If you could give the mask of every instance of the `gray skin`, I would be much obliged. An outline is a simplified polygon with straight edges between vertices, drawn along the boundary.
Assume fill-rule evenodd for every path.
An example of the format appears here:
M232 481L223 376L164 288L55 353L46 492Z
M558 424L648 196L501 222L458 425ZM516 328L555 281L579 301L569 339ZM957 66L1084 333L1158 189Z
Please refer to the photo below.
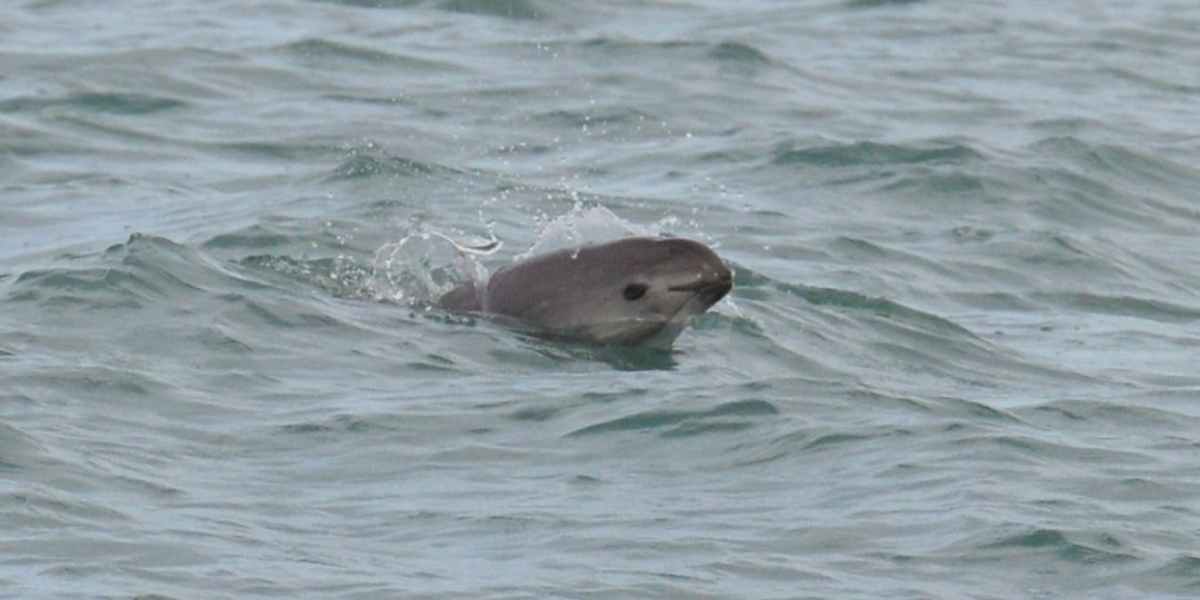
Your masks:
M540 255L496 271L484 286L469 282L443 295L437 305L454 312L472 312L505 317L553 336L602 344L639 345L668 348L694 315L702 314L732 289L732 272L712 250L698 242L686 239L633 237Z

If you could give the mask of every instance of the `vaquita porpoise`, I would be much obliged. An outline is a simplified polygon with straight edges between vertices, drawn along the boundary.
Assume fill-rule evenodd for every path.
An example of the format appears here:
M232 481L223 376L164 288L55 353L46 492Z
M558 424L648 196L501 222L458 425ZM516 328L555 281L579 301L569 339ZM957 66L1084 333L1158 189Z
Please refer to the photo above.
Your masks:
M552 336L601 344L638 345L668 348L695 315L701 314L732 290L732 272L714 252L704 244L689 239L633 237L540 255L498 270L483 284L468 282L441 296L437 306L453 312L471 312L508 318Z

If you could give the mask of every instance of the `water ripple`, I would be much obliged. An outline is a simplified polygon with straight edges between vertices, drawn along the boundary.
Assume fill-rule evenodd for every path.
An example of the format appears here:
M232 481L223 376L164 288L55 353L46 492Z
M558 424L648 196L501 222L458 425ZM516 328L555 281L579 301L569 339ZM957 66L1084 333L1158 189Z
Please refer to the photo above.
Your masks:
M775 149L772 156L772 164L787 166L792 165L822 167L840 167L921 164L959 164L982 159L982 155L966 145L933 143L926 146L883 144L872 142L855 142L846 144L827 145L794 149L793 144L785 144Z
M735 431L752 426L752 421L721 419L725 417L751 417L780 414L778 410L768 402L760 400L745 400L721 404L707 410L657 410L645 411L590 425L572 431L566 435L572 437L599 434L618 431L631 431L663 429L661 435L668 437L676 437L703 434L718 431Z

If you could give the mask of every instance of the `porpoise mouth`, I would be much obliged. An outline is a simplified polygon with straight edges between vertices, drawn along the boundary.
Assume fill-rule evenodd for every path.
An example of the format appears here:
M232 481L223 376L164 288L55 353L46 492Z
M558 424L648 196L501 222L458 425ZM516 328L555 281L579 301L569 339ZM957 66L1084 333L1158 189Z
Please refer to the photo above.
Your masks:
M716 303L731 291L733 285L731 273L725 272L715 279L700 279L691 283L667 287L670 292L686 292L695 294L706 300L710 305Z

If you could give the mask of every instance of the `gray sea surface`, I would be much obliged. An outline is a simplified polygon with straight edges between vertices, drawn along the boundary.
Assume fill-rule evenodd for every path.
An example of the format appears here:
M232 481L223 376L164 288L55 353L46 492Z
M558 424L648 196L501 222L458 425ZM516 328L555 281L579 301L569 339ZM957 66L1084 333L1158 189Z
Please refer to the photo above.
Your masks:
M591 3L541 0L15 0L0 4L0 598L528 598L1131 599L1200 597L1200 7L1195 1L620 0ZM709 243L736 271L734 292L687 329L669 353L552 342L484 319L449 316L414 303L453 275L439 237L504 242L480 263L493 270L552 241L597 241L596 229L685 236Z

